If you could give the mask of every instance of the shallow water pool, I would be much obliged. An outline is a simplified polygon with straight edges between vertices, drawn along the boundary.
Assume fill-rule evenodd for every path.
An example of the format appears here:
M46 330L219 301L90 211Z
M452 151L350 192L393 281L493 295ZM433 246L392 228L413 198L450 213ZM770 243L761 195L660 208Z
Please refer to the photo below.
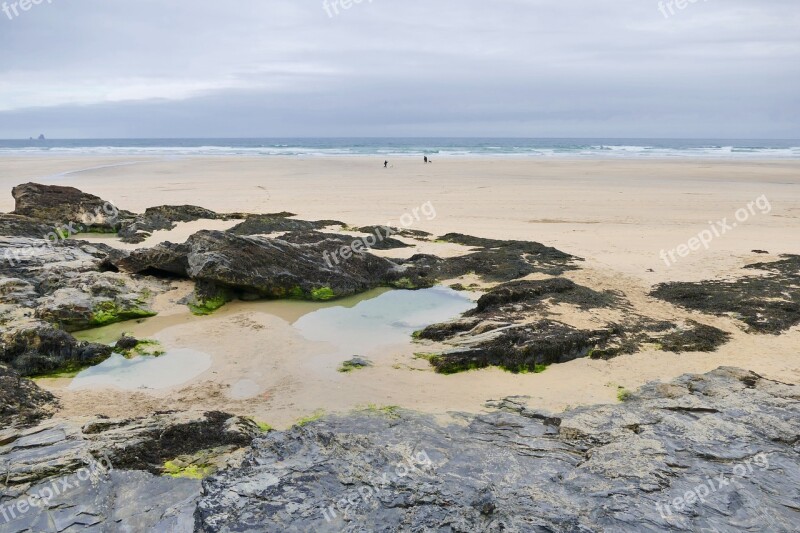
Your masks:
M341 306L325 308L306 314L292 324L308 340L326 342L336 347L335 355L351 355L367 353L381 347L409 341L413 332L423 329L429 325L451 319L474 307L474 302L463 294L446 287L436 287L415 291L390 291L360 302L351 307Z
M145 389L165 389L187 382L209 369L212 363L211 355L193 350L180 348L172 350L158 357L144 356L128 359L119 354L114 354L102 363L82 371L73 379L68 388L77 389L112 387L128 390Z

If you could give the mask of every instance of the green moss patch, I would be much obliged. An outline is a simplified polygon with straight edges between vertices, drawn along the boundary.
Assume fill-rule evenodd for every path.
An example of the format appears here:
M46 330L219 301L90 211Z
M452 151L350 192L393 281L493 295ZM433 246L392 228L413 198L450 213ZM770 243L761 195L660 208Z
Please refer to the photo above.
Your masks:
M317 301L326 301L335 298L334 291L329 287L322 287L311 291L311 296L312 300Z
M309 424L317 421L323 418L325 414L324 410L321 409L316 411L312 414L308 416L299 419L295 424L296 427L302 427Z
M167 461L163 466L164 475L175 478L203 479L214 473L217 469L213 465L203 464L188 464L178 459L171 461Z
M228 302L224 296L218 296L212 298L201 300L197 300L196 302L188 304L190 311L197 316L204 316L212 314L215 311L224 306Z
M92 314L89 320L90 327L100 327L119 322L150 317L154 316L158 314L148 309L135 307L129 308L120 307L115 301L105 301L97 305Z

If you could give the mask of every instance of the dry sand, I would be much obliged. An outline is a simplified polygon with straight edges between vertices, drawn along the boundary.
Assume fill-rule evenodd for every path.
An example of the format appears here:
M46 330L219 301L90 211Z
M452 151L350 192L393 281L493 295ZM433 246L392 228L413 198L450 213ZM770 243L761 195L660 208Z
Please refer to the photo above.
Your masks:
M137 211L161 204L195 204L221 212L293 212L305 219L339 219L354 226L399 221L401 215L430 201L436 207L435 219L423 218L412 227L436 233L458 232L485 237L535 240L587 259L583 269L567 276L596 289L621 289L637 308L667 319L691 317L734 333L733 340L713 354L647 351L606 361L580 360L553 366L540 375L514 375L494 369L443 377L432 372L412 354L433 350L435 346L404 344L371 355L376 367L347 374L335 372L340 361L321 358L324 347L305 339L291 325L293 311L267 304L234 303L211 317L192 317L177 301L190 287L186 282L159 298L160 317L140 324L126 324L124 330L159 339L167 347L189 347L212 355L213 366L197 378L174 389L159 391L68 391L66 380L43 381L61 396L65 417L92 414L123 416L168 408L228 409L281 427L317 409L338 411L368 404L395 405L436 413L482 410L485 401L511 395L530 395L532 405L554 410L585 404L616 401L617 387L633 389L651 380L667 380L687 372L705 372L723 365L740 366L785 382L800 383L800 327L780 336L743 334L731 319L694 315L645 296L653 284L664 281L709 279L736 275L744 264L776 258L779 253L800 253L800 161L698 161L441 159L427 166L414 159L396 159L388 170L375 158L181 158L138 160L83 158L7 158L0 161L0 190L28 181L69 185L111 200L121 208ZM709 245L668 267L659 256L660 250L672 250L709 227L709 221L735 220L735 212L764 195L771 204L768 214L760 209ZM575 325L602 323L603 316L562 307L559 319ZM178 242L200 227L194 223L151 239L147 245L166 238ZM432 243L421 246L421 251L446 255L464 253L459 247ZM0 197L0 211L14 209L10 194ZM772 255L755 255L754 249L767 250Z

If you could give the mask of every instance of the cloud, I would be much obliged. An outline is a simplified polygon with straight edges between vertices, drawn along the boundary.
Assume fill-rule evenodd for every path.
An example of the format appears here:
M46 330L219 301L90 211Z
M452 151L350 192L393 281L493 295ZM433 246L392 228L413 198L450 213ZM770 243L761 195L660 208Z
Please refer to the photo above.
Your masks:
M247 0L227 4L205 0L141 1L124 4L97 0L55 1L38 5L11 21L0 14L0 137L25 137L41 129L53 137L85 137L401 135L443 135L800 137L798 96L800 85L800 6L793 0L701 0L665 19L656 2L636 0L554 2L534 0L402 0L364 0L330 18L321 1Z

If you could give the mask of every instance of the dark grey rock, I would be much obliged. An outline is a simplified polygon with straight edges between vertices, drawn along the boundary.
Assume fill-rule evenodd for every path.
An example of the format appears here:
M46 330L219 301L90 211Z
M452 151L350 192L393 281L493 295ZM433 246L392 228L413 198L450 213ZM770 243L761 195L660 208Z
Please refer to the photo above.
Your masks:
M796 389L741 370L724 368L702 376L686 375L668 384L649 384L623 404L580 408L552 417L521 406L518 398L503 406L510 411L463 417L464 423L441 426L428 417L402 411L390 417L363 414L331 417L284 433L273 432L254 441L253 451L241 468L227 470L205 481L196 514L196 529L209 532L443 531L572 532L751 531L794 532L800 522L800 462L798 458L800 395ZM673 501L692 491L693 501L678 508Z

